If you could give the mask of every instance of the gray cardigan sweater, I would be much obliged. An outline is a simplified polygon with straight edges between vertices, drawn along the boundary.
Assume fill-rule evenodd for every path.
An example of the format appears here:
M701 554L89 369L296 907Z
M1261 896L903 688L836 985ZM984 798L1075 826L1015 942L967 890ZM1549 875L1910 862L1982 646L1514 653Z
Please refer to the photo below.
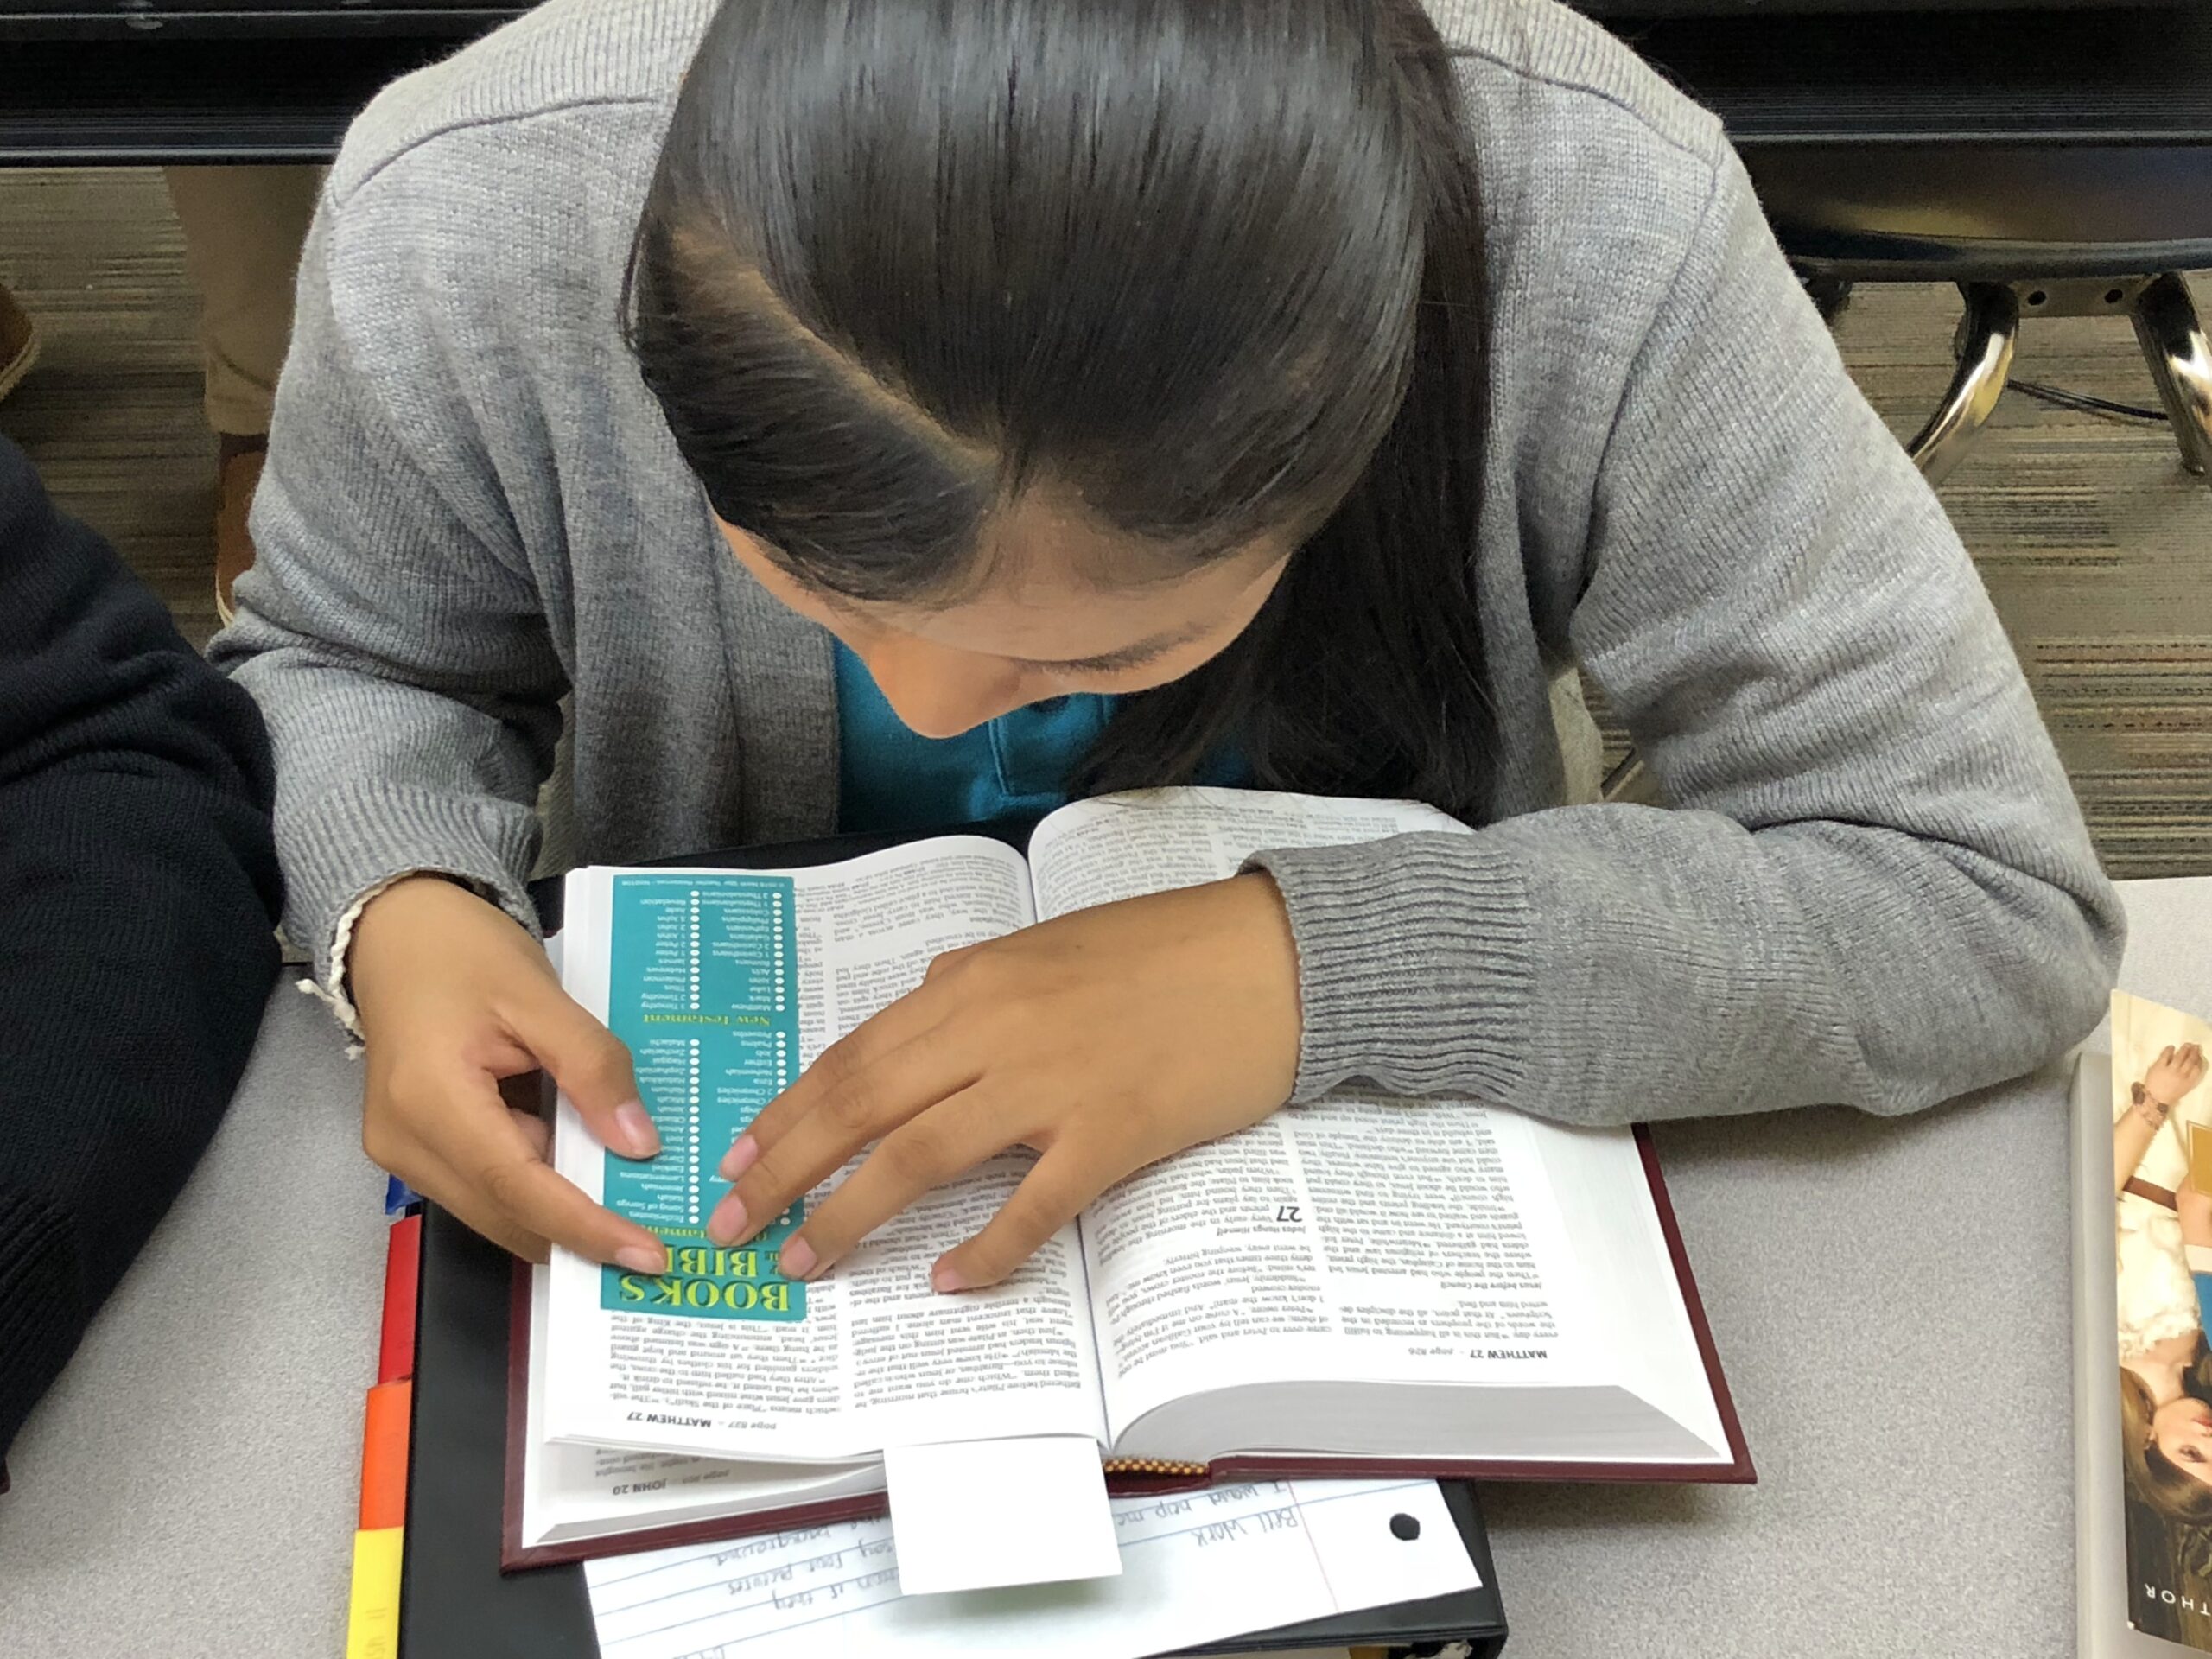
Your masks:
M1458 1092L1591 1123L1832 1102L1901 1112L2036 1066L2090 1028L2115 968L2121 918L2005 636L1944 513L1859 394L1783 261L1719 125L1600 30L1548 0L1436 0L1438 22L1456 48L1487 223L1496 341L1476 576L1503 754L1480 833L1261 855L1287 901L1299 949L1304 1018L1300 1097L1357 1076L1409 1093ZM468 878L527 921L523 884L541 841L534 804L569 698L575 857L599 863L828 833L836 822L836 721L829 636L777 605L730 558L617 334L618 283L664 121L709 0L559 0L378 97L348 136L311 235L254 529L261 556L214 654L261 702L278 754L277 830L295 939L312 944L326 985L349 908L396 873L427 868ZM1547 682L1569 659L1595 677L1657 774L1670 807L1567 806Z

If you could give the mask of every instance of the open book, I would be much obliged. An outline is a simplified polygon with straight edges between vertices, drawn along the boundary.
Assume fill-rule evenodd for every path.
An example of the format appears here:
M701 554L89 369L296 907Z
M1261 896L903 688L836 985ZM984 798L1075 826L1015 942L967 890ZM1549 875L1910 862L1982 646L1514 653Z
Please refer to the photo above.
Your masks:
M868 1512L880 1505L887 1446L1071 1433L1096 1439L1111 1475L1167 1479L1401 1475L1748 1480L1751 1472L1646 1142L1629 1131L1576 1131L1464 1100L1402 1100L1350 1090L1137 1173L1106 1193L1002 1286L944 1297L929 1288L930 1264L992 1216L1028 1166L1026 1154L1005 1154L918 1202L812 1285L782 1282L773 1262L798 1206L747 1249L717 1249L702 1225L726 1187L712 1172L737 1132L829 1042L915 984L936 955L1089 905L1227 876L1255 849L1468 831L1427 807L1205 789L1109 797L1063 808L1034 829L1027 852L979 836L938 837L830 866L779 872L587 868L568 877L560 953L569 990L629 1044L664 1151L643 1165L607 1154L563 1103L554 1142L560 1173L671 1243L671 1274L654 1280L558 1252L518 1299L527 1335L511 1461L510 1563L577 1557L618 1534L626 1549Z

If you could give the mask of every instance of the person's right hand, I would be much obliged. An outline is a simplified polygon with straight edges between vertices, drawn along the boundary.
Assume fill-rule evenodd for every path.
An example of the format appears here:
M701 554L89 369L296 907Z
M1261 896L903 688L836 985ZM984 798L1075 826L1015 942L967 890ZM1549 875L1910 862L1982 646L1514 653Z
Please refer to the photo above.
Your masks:
M2193 1043L2164 1048L2143 1077L2144 1089L2156 1103L2167 1109L2174 1107L2204 1078L2208 1067L2207 1058L2200 1045Z
M498 1090L500 1079L543 1069L552 1076L601 1142L626 1157L652 1157L659 1139L640 1102L627 1049L563 991L541 946L499 908L441 876L410 876L372 899L356 921L347 975L366 1046L363 1147L374 1161L513 1254L544 1261L548 1242L644 1274L664 1270L665 1249L652 1233L593 1203L547 1163L548 1132L537 1117L508 1109Z

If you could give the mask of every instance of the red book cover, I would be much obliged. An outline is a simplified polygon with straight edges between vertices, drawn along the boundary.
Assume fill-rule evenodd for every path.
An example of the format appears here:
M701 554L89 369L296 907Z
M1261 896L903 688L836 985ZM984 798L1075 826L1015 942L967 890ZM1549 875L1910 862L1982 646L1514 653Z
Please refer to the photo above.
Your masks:
M422 1223L420 1213L404 1217L391 1225L388 1235L378 1374L379 1385L410 1378L414 1370Z

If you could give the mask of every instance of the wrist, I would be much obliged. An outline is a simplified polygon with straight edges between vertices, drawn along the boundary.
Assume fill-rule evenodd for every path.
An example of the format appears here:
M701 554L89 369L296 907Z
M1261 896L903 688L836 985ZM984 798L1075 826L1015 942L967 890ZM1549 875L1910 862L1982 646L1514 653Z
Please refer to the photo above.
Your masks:
M389 916L404 910L452 904L457 893L499 911L499 906L481 885L466 877L441 871L412 871L393 878L366 895L359 903L357 928L373 916Z
M1289 1097L1296 1081L1303 1026L1297 945L1283 899L1273 879L1264 871L1243 872L1212 886L1207 924L1201 937L1206 964L1200 969L1205 982L1224 988L1229 996L1223 1011L1238 1010L1238 1027L1249 1033L1255 1046L1252 1074L1256 1085L1277 1104Z
M426 931L444 936L484 909L505 920L506 913L470 880L443 872L419 871L401 874L372 890L353 906L333 955L334 977L355 1001L360 968L381 957L388 942Z
M2162 1101L2152 1094L2144 1084L2138 1083L2131 1086L2131 1109L2143 1121L2154 1128L2163 1126L2171 1110L2171 1103Z

